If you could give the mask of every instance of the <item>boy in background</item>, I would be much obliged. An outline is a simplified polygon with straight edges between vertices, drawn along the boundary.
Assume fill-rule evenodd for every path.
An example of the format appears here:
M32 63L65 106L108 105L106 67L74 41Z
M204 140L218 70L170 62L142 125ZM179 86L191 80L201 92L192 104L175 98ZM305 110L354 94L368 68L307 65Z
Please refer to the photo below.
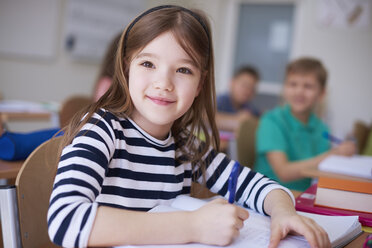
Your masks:
M217 111L216 118L217 126L219 130L235 132L239 128L240 123L248 119L255 119L259 117L260 113L259 111L251 102L256 93L256 89L260 76L258 72L254 67L248 66L244 66L237 70L234 75L230 82L230 88L229 92L218 96L217 99Z
M256 159L255 169L269 177L276 180L283 185L293 190L305 191L311 184L311 178L304 178L301 173L305 169L316 169L321 161L331 154L350 156L354 154L356 150L355 144L350 141L346 141L331 150L330 142L322 134L329 131L328 127L314 114L314 109L324 96L327 77L326 70L320 61L316 59L303 57L292 62L287 66L283 92L284 99L286 103L284 106L279 106L262 116L256 133Z

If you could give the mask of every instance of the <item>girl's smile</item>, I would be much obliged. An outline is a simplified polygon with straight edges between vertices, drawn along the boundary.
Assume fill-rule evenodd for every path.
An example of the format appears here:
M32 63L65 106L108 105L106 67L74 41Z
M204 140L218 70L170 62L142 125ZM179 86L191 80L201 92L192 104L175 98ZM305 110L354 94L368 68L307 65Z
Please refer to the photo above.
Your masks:
M156 104L161 105L162 105L166 106L176 102L175 100L171 100L166 98L160 97L156 97L146 96Z

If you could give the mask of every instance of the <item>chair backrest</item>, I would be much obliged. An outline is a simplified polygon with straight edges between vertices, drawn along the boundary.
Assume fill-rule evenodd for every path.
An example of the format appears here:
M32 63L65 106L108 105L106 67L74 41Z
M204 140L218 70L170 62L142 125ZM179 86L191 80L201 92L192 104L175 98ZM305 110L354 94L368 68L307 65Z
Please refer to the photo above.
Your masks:
M31 247L57 247L49 239L47 231L47 213L49 204L49 200L52 190L55 174L59 160L58 150L63 137L57 137L45 142L33 151L25 161L17 176L16 185L18 208L20 232L21 234L22 247L26 248Z
M238 160L240 164L246 166L250 168L253 168L255 160L255 133L257 128L258 122L256 119L248 119L250 120L243 121L239 126L236 138L237 154Z
M77 95L78 96L73 96L64 101L61 107L59 114L60 123L60 127L62 128L68 125L72 118L76 113L80 111L87 106L92 103L92 98L87 96L83 96Z
M370 133L371 127L369 126L365 123L361 121L355 121L353 127L353 134L356 139L357 143L358 154L362 154L363 151L366 145L369 133Z

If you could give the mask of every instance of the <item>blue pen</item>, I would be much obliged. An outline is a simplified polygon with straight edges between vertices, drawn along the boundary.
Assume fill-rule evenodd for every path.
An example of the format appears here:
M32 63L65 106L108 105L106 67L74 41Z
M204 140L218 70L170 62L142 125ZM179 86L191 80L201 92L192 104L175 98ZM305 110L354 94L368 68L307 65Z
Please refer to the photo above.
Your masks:
M229 197L228 202L232 204L235 200L236 189L237 185L237 181L239 173L239 170L240 166L238 162L235 162L231 171L229 178L228 185Z
M343 142L342 140L332 135L327 132L323 132L323 137L329 140L334 143L339 145L340 144Z

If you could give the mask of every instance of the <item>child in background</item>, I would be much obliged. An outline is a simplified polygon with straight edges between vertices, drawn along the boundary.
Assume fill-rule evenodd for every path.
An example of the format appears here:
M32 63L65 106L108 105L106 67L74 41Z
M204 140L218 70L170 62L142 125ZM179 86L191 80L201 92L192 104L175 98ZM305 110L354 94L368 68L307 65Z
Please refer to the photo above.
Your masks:
M180 194L189 194L192 181L203 182L212 191L227 197L227 181L234 162L221 153L216 152L219 142L214 118L215 98L213 50L209 23L203 13L177 6L165 5L147 10L131 22L121 37L116 59L113 83L103 97L93 104L85 116L73 121L64 137L65 141L55 180L48 213L49 236L56 244L69 247L108 246L131 244L177 244L195 242L216 245L226 245L239 235L239 231L248 215L246 210L221 199L216 200L195 211L187 212L152 213L146 212L159 204L166 204ZM327 233L313 222L295 212L292 194L284 187L246 167L241 167L237 185L236 198L240 204L271 216L271 247L275 247L291 230L304 235L312 247L330 247ZM195 134L205 132L205 142L201 142ZM212 135L207 131L210 127Z
M257 85L260 79L259 73L254 67L248 66L243 66L236 71L233 77L230 82L230 88L229 92L218 96L217 99L217 111L216 118L217 126L219 130L235 132L239 128L240 123L248 119L258 118L260 114L259 110L255 107L251 101L255 95Z
M94 102L98 101L99 98L108 90L112 83L112 80L114 73L115 57L119 42L121 34L119 32L111 42L108 47L105 54L97 80L95 84L92 96Z
M332 150L328 139L324 138L323 132L329 132L328 128L313 112L316 106L324 96L327 77L327 72L321 62L316 59L303 57L296 60L287 65L283 93L286 104L270 111L261 117L256 134L256 154L257 160L255 166L255 170L277 181L288 188L295 190L304 191L311 185L311 178L304 178L301 173L305 169L317 168L319 163L330 154L335 154L349 156L354 154L356 150L354 142L348 141L344 142Z

